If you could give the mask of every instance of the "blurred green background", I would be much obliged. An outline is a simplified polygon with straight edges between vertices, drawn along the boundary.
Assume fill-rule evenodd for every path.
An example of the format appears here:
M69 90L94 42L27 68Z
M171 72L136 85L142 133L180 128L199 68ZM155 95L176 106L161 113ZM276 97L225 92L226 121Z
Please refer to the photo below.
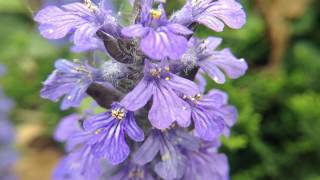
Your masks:
M209 88L220 88L229 93L231 102L239 109L239 119L229 139L223 139L224 145L221 150L227 153L230 160L232 179L237 180L259 179L292 180L320 180L320 174L320 9L320 0L242 0L248 17L247 23L242 30L227 29L222 33L214 33L204 28L198 28L198 34L203 37L210 35L224 37L224 47L230 47L237 56L245 58L249 64L249 72L243 77L218 86L209 80ZM64 112L59 111L59 105L39 98L39 92L41 84L52 70L54 61L60 57L67 58L81 57L86 54L78 55L70 53L67 45L62 42L49 42L40 36L32 17L40 7L40 1L32 0L0 0L0 62L8 67L8 74L0 81L7 95L16 100L16 107L11 116L17 127L18 148L20 149L22 162L29 165L22 165L18 162L18 173L24 174L32 164L40 161L28 157L32 151L41 152L49 148L53 151L59 151L58 155L52 157L54 162L60 154L58 146L50 138L56 124L60 118L72 111ZM169 0L169 6L173 9L180 6L180 2ZM28 128L34 128L34 124L40 125L40 131L32 130L28 133L22 131ZM34 179L50 179L45 175L36 175ZM43 170L32 168L35 174L39 173ZM46 163L49 159L39 160ZM39 158L39 152L35 158Z

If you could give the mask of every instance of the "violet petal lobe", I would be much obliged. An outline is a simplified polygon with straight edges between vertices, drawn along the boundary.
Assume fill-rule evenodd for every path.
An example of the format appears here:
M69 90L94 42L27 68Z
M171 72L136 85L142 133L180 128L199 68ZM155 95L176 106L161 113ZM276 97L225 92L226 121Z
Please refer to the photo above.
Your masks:
M81 130L79 123L80 117L78 114L72 114L70 115L65 117L61 120L56 129L54 134L54 138L56 141L63 142L67 141L68 138L75 133L80 132Z
M210 141L215 139L219 137L223 131L224 127L224 122L223 118L204 110L194 108L192 112L192 118L194 122L195 126L195 129L197 133L202 139Z
M147 163L151 162L160 150L160 145L159 136L157 132L152 130L150 133L150 134L138 150L138 151L133 154L133 161L138 164L140 165L144 165Z
M110 16L110 15L106 13L99 11L104 11L99 9L95 12L91 11L85 4L81 3L69 3L71 4L64 5L60 7L54 6L49 6L39 11L34 18L40 25L39 28L40 32L45 38L52 39L59 39L64 37L70 34L70 33L74 33L74 41L76 45L81 45L85 44L90 41L90 39L94 37L98 29L102 27L104 23L107 23L102 19L109 19L105 17Z
M153 30L150 30L146 36L141 40L140 47L143 52L150 58L160 60L166 57L167 53L166 52L166 48L162 42L161 38L159 34Z
M171 79L164 82L166 83L162 83L168 87L170 87L179 93L184 95L193 96L200 93L199 87L194 82L176 75L175 74L171 74L170 78Z
M211 78L217 82L217 83L221 84L225 82L225 77L223 72L224 72L228 75L227 76L233 79L239 78L240 77L246 73L248 66L244 59L238 59L233 55L229 49L225 49L223 50L218 52L218 51L214 52L211 56L203 60L199 61L199 63L198 63L202 70L209 74Z
M102 130L97 130L97 132L94 138L96 143L92 145L93 147L93 152L97 157L106 158L112 165L116 165L124 161L128 156L130 151L129 147L125 141L124 134L123 125L119 123L118 125L113 124L109 125Z
M164 143L161 147L160 152L162 161L157 163L154 168L155 172L161 177L164 179L169 180L178 179L182 177L186 166L185 161L185 160L179 151L176 146L169 142L164 142Z
M123 123L125 124L124 127L126 132L130 138L138 142L140 142L144 140L144 133L142 129L138 126L135 120L133 113L131 113L127 115L128 117L126 119L127 122Z
M135 111L144 106L149 100L152 96L154 89L155 88L153 83L142 79L132 91L130 92L122 99L121 104L127 109L131 111Z
M223 31L224 25L224 23L230 27L235 29L239 29L245 24L246 20L246 15L242 7L237 1L233 0L219 0L212 2L204 7L203 7L199 7L199 8L201 12L201 8L204 10L195 17L196 21L207 26L213 30L220 32ZM201 4L205 6L205 3Z
M150 111L149 112L149 116L148 116L150 121L153 126L159 129L165 129L169 127L172 123L176 121L180 126L185 127L189 126L190 124L190 117L191 113L190 106L176 95L171 89L164 87L159 87L157 88L153 97L153 104Z
M128 27L123 28L121 31L122 34L128 37L141 37L147 34L149 30L149 29L150 28L144 27L140 24L136 24Z
M174 24L170 24L166 27L171 31L177 34L186 35L190 35L194 32L190 30L184 26L179 24L176 24L172 23Z

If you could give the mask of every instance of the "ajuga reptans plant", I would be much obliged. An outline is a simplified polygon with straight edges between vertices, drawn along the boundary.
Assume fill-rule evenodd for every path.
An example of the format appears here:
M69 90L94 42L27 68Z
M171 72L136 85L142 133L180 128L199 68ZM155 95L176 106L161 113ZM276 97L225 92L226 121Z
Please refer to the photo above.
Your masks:
M88 97L93 99L95 103L84 112L73 114L64 118L59 125L55 134L55 139L66 144L65 148L67 155L60 162L53 174L53 179L102 179L129 180L148 179L223 180L229 178L229 169L226 155L217 152L220 145L219 139L221 135L228 136L237 118L237 109L229 104L227 93L215 89L205 93L206 82L203 76L208 75L218 84L226 83L227 77L234 80L245 74L247 67L245 60L236 58L229 49L217 50L222 41L219 37L197 38L194 31L200 24L217 32L223 31L225 26L235 29L242 28L247 18L239 2L235 0L187 0L182 9L168 16L164 8L167 3L163 0L131 0L132 12L129 25L120 19L119 12L113 12L107 0L94 3L90 0L57 6L48 6L38 12L34 19L38 22L41 35L48 39L59 39L68 37L73 44L72 51L79 52L100 52L106 57L98 62L92 58L72 61L63 59L56 60L55 69L44 83L41 92L43 98L56 102L62 99L61 106L63 110L80 106L83 99ZM104 107L105 112L98 114L93 113L96 106Z

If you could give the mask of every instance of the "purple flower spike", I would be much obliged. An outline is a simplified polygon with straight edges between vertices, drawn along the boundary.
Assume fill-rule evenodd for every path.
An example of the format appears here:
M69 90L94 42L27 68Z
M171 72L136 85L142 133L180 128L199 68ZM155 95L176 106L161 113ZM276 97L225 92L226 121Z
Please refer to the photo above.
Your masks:
M84 126L87 131L94 132L88 143L92 145L93 151L98 157L102 157L107 159L111 164L115 165L120 163L124 161L128 156L130 151L128 146L125 140L125 133L132 139L135 141L140 142L144 140L144 133L136 123L134 116L134 113L123 108L123 106L118 103L113 103L111 110L107 112L93 117L85 121Z
M123 12L115 12L110 0L84 0L84 3L74 3L58 6L48 6L39 12L35 17L43 36L50 39L68 38L75 43L70 50L76 52L91 51L93 68L86 62L72 62L65 60L58 60L55 64L55 70L42 85L41 96L52 101L57 101L62 98L61 108L79 107L82 101L87 95L92 97L97 105L109 110L95 116L91 107L81 116L75 114L65 117L59 124L54 136L57 141L65 142L65 150L68 154L60 163L53 176L54 180L88 179L133 180L152 180L156 179L177 180L228 180L229 167L226 156L217 152L221 144L219 140L222 135L229 137L231 129L237 118L237 110L229 104L227 94L219 90L212 90L205 94L207 84L205 72L217 83L222 85L228 78L235 79L244 75L248 67L244 59L237 59L229 49L217 50L223 39L210 37L205 40L198 39L192 30L201 24L215 31L222 31L225 26L236 29L241 28L247 20L239 0L188 0L185 6L168 20L163 4L167 0L127 0L132 6L131 26L123 27L117 22L122 22ZM150 134L145 141L144 133ZM103 53L111 58L103 58ZM0 100L0 118L2 109ZM136 122L135 113L139 118ZM154 4L159 4L157 9Z
M39 11L34 18L40 25L39 28L41 33L45 38L52 39L60 39L72 33L74 42L77 45L85 45L89 42L92 42L96 37L96 32L102 27L107 24L111 24L115 26L116 22L116 19L110 15L110 13L102 9L95 6L94 4L90 3L86 5L81 3L71 3L60 7L54 6L49 6Z
M168 57L171 59L176 60L180 58L182 54L186 51L187 47L187 40L184 36L192 34L193 32L187 28L179 24L173 23L168 22L165 12L161 4L157 10L153 9L149 3L145 3L141 16L141 23L137 24L122 29L122 34L128 37L141 37L140 49L149 57L156 60L160 60L164 59Z
M75 63L65 60L58 60L55 64L56 69L48 78L43 84L44 85L41 91L41 97L56 102L58 101L60 97L65 96L63 100L61 105L61 109L65 110L71 107L78 107L83 99L86 95L86 91L89 86L94 80L97 75L97 70L90 66L86 63Z
M130 93L125 96L121 102L128 110L135 111L141 108L153 97L153 103L150 111L148 116L150 121L153 126L159 129L165 129L169 127L172 123L176 121L180 126L185 127L189 126L190 122L190 106L179 97L179 94L186 94L192 96L199 93L199 89L195 83L189 80L180 77L170 72L170 66L160 66L152 64L147 64L145 68L145 72L144 77L138 84Z
M240 29L246 22L246 15L240 3L235 0L188 0L187 4L174 16L173 21L186 25L190 25L195 22L202 24L206 26L215 31L219 32L223 31L224 27L224 22L228 26L235 29Z
M189 54L182 56L184 57L188 57L192 56L193 58L191 58L201 69L205 72L217 83L221 84L225 83L226 79L224 72L230 79L235 79L240 77L246 73L248 66L244 59L238 59L231 53L230 49L224 49L221 51L211 51L218 47L221 43L223 39L213 37L209 37L209 38L203 41L198 40L194 38L190 40L190 44L192 44L192 47L196 47L196 49L190 52L193 52L193 55ZM183 58L181 62L187 61ZM189 52L191 51L186 51Z

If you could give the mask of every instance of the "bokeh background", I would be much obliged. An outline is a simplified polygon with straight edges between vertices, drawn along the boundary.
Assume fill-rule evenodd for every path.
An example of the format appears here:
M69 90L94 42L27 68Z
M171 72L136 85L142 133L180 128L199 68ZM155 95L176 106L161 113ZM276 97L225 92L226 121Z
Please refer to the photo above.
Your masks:
M197 33L201 36L213 35L223 37L225 47L230 47L237 56L245 58L251 67L245 77L218 86L209 80L209 88L220 88L229 93L231 102L239 109L239 119L229 139L223 139L224 145L221 150L229 156L232 179L237 180L265 179L284 180L320 180L320 0L241 0L248 15L247 23L242 30L227 29L222 33L214 33L204 28L199 28ZM69 52L68 44L63 41L49 42L41 37L32 18L35 12L45 3L52 2L36 0L0 0L0 63L7 66L8 72L0 81L5 93L15 101L15 107L10 115L11 121L15 125L16 135L16 146L19 156L15 166L15 172L20 179L31 180L43 180L50 179L52 169L63 153L62 146L52 140L51 136L58 121L75 110L71 110L63 112L59 110L59 105L43 100L38 96L41 85L53 68L53 62L60 57L71 59L86 56L86 54L73 54ZM174 9L180 6L183 2L169 0L169 8ZM116 7L122 9L118 2Z

